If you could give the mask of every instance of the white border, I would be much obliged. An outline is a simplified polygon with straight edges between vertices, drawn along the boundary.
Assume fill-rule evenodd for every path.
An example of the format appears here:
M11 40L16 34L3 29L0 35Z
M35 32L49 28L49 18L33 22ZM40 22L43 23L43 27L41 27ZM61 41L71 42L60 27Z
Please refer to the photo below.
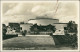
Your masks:
M66 51L70 52L69 51L73 52L80 51L80 49L79 51L80 47L79 43L80 45L79 39L80 35L79 37L79 30L80 28L78 23L78 50L14 50L16 51L20 51L18 52L22 51L26 52L24 51L31 51L29 52L33 51L31 52L36 51L34 52L39 51L47 51L45 52L52 51L58 51L60 52L64 51L62 52ZM25 3L27 2L23 1L1 1L1 10L2 8L2 3L7 3L5 2L10 3L18 3L16 2ZM5 51L3 52L8 51L15 51L13 50L2 50L2 28L1 31L1 51ZM44 1L26 1L29 2L46 2ZM2 13L1 14L1 29L2 27ZM52 2L50 1L45 1L48 2ZM78 19L79 19L79 14L78 15ZM80 12L80 11L77 12L79 13ZM79 10L79 8L77 9ZM0 11L2 12L2 10ZM78 4L79 6L79 3ZM79 22L80 21L78 21L78 22Z

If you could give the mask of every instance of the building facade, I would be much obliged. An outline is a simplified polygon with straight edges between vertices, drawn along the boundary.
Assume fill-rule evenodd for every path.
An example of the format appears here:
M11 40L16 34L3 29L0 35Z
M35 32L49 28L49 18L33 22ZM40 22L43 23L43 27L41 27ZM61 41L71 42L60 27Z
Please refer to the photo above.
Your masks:
M18 23L13 23L15 22L11 23L13 22L9 23L8 27L9 25L12 30L16 30L16 32L20 32L20 24Z
M35 19L31 19L27 22L30 23L40 25L49 25L49 24L53 25L53 23L59 23L59 20L57 19L45 18L37 18Z
M23 23L25 24L20 24L21 31L27 30L25 31L29 32L30 31L30 27L34 24L27 23Z
M55 35L64 35L65 33L64 32L64 28L67 27L67 23L61 23L60 24L59 19L55 19L47 18L37 18L35 19L31 19L27 22L29 23L36 24L39 26L46 26L50 24L56 28L56 30L54 34ZM43 34L47 32L48 31L44 32ZM49 33L50 33L50 32L49 31ZM51 33L52 33L52 32L51 31Z

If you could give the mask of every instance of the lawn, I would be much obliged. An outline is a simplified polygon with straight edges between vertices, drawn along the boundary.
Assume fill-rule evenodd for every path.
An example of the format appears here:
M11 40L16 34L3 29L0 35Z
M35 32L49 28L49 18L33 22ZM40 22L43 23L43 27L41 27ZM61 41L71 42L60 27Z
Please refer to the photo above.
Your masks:
M73 50L78 48L73 48L70 46L65 46L55 45L55 43L54 39L50 36L20 36L22 37L17 37L4 40L3 41L3 50Z

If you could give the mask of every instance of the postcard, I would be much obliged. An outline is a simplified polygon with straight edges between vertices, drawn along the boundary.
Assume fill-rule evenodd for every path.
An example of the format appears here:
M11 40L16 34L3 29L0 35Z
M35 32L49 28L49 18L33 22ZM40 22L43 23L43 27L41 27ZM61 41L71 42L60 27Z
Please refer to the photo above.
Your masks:
M72 0L71 1L65 0L66 1L62 0L55 0L49 1L51 0L44 1L46 0L40 1L26 1L28 0L23 1L19 1L15 0L17 1L1 1L1 36L0 34L1 42L1 50L2 52L11 51L18 51L16 52L25 51L35 51L33 52L38 51L49 52L51 51L56 52L54 51L59 52L78 52L80 51L79 48L79 38L80 40L79 31L79 1L77 0L78 1Z

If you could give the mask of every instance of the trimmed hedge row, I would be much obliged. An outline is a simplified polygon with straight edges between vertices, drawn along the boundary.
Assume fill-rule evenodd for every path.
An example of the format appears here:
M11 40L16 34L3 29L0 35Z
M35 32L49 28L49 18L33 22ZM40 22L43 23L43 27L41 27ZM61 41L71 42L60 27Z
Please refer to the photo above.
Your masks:
M7 35L3 36L3 40L15 37L18 37L18 34L14 35Z
M69 45L76 46L77 44L77 36L75 35L54 35L52 36L54 40L56 45L66 45L64 44Z

